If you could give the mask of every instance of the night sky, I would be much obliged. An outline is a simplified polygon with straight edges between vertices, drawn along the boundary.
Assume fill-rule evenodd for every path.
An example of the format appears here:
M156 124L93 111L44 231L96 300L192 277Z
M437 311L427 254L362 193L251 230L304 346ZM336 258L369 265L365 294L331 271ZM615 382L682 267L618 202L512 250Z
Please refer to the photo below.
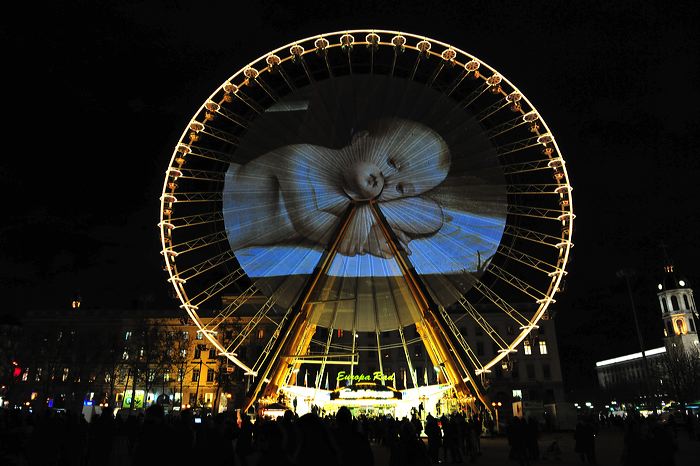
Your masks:
M4 45L4 135L0 163L3 215L0 225L0 288L4 313L21 317L28 309L66 308L76 292L88 308L173 308L162 270L156 222L163 176L174 147L186 123L209 94L239 68L272 49L302 37L349 28L397 29L449 42L487 62L520 88L539 110L557 138L571 177L576 223L573 254L564 294L557 296L556 317L566 381L571 387L593 384L593 361L638 350L627 291L615 272L623 267L637 270L632 285L648 348L661 344L661 325L654 292L663 261L661 242L692 286L698 283L698 207L694 191L699 171L700 83L700 15L690 2L507 2L493 1L393 2L190 2L180 1L52 2L11 17L6 15L0 34Z

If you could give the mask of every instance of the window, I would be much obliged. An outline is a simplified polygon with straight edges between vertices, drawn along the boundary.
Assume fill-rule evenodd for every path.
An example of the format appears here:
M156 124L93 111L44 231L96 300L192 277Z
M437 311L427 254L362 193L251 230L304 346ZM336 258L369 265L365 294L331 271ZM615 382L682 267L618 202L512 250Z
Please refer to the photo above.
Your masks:
M213 382L215 377L215 373L214 369L210 368L207 371L207 382Z
M548 354L547 345L546 346L546 341L542 340L540 340L539 343L539 350L541 355L545 355Z
M28 380L29 374L29 369L26 369L23 373L21 377L21 379L24 383L25 382Z
M201 357L201 349L198 347L196 347L194 353L194 359L200 359Z
M180 382L184 381L183 380L183 377L184 373L183 369L178 369L177 381Z
M105 383L109 384L111 381L111 375L108 373L106 373L104 379Z
M216 357L216 350L217 349L213 348L209 350L209 354L208 358L211 359L215 359Z
M688 301L688 296L684 294L683 297L685 308L687 310L691 309L690 308L689 299Z
M525 340L524 345L523 343L524 353L526 355L531 355L532 353L532 349L529 340Z
M37 368L35 372L35 381L38 382L41 380L42 370L42 368Z
M265 332L263 328L259 328L257 334L257 338L261 340L264 338L265 334ZM342 330L339 329L341 334L338 336L342 336Z
M189 333L187 331L183 331L182 334L182 339L184 340L188 340L189 338Z
M551 379L551 369L549 364L543 364L542 368L543 370L543 377L548 380Z
M63 382L67 381L69 377L69 368L65 367L67 368L63 368L62 379Z
M180 352L180 356L184 358L186 358L187 354L187 349L181 349Z
M671 296L671 305L673 310L679 310L679 304L677 296L673 295L675 296Z
M534 365L530 363L526 365L526 370L528 379L534 379L535 377L535 369Z
M196 339L198 340L202 340L203 338L203 333L200 331L199 330L196 334Z
M200 374L200 370L198 369L194 369L192 373L192 382L198 382L199 380Z
M124 360L128 360L129 358L128 352L125 350L122 355L122 359Z
M212 403L213 399L213 393L205 393L204 398L205 403L208 404L208 405Z
M691 317L689 320L689 325L692 332L695 332L696 330L694 322L694 319Z
M512 392L512 397L515 398L522 399L522 390L520 389L513 389Z
M127 341L131 338L132 334L132 332L130 331L126 331L125 334L125 341Z
M665 297L662 297L661 300L662 307L664 312L668 312L667 302L666 301Z

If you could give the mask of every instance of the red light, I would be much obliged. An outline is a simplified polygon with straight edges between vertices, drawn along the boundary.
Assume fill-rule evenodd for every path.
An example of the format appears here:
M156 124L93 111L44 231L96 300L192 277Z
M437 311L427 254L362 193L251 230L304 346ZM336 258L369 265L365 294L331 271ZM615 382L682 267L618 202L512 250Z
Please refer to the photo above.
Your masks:
M14 377L18 377L21 375L22 371L23 370L19 367L14 367L13 370L13 375Z

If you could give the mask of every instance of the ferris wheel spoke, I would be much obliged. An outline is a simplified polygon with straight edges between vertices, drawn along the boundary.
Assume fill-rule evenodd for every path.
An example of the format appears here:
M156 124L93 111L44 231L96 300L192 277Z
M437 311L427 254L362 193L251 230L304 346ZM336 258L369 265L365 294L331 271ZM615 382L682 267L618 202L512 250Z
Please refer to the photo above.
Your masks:
M265 318L278 299L274 296L269 298L265 302L248 321L244 327L227 346L226 350L235 353L239 348ZM228 319L243 305L258 291L252 286L239 296L226 308L225 312L222 312L220 322L224 322Z
M438 308L439 312L451 333L467 356L477 373L483 372L483 366L477 356L473 351L468 343L462 334L458 329L455 323L446 310L441 306Z
M212 212L172 218L169 221L173 229L178 229L188 227L200 226L206 224L221 222L223 221L223 213L219 211Z
M553 184L508 184L505 191L509 194L537 195L542 194L561 194L563 188L565 188L565 185Z
M224 181L225 177L224 173L208 170L199 170L195 169L179 168L180 174L174 178L176 179L193 180L220 183Z
M573 218L573 214L566 211L555 209L509 204L507 207L507 211L509 215L514 215L526 217L557 221L561 222L567 218Z
M189 252L218 243L218 242L227 241L228 237L227 233L224 229L223 231L219 231L179 243L172 244L169 249L175 251L179 257L180 256Z
M520 238L539 244L545 245L554 248L560 249L560 245L563 241L561 236L556 236L549 234L528 229L513 225L506 225L503 233L514 238Z
M540 272L547 274L557 273L560 270L546 261L540 259L511 247L504 244L502 244L497 250L497 254L501 255L507 258L512 259Z
M508 121L499 124L488 130L486 134L490 140L503 135L525 124L531 124L534 117L535 121L538 117L537 113L534 110L524 114L519 114L514 118Z
M481 281L475 278L473 287L502 311L521 326L527 325L528 319L519 312L505 300Z
M302 67L303 70L308 80L309 84L314 84L315 81L304 56L304 51L303 47L297 44L290 48L290 52L292 55L292 62Z
M553 159L548 158L538 160L507 164L502 166L505 175L514 175L527 173L535 171L548 170L552 170L551 163Z
M495 264L491 263L489 269L490 272L494 275L536 301L546 299L547 296L536 287L517 277L506 270L500 267Z
M178 272L175 276L176 279L187 281L201 274L214 269L227 263L235 258L234 254L229 249L209 259L202 261L197 264Z
M244 130L248 129L249 125L249 121L244 118L226 107L222 105L216 103L212 101L209 101L206 106L209 111L216 114L220 116ZM227 99L224 99L224 102L227 102ZM233 99L228 99L229 101Z
M258 105L256 101L250 98L246 93L240 89L242 88L230 82L224 85L224 91L227 97L233 96L243 103L255 113L259 115L264 114L264 109Z
M242 278L246 277L246 275L242 268L240 268L228 274L205 289L200 292L189 300L189 305L198 308L205 302L207 301Z
M490 86L485 82L483 82L474 90L460 103L460 107L464 109L468 108L481 96L488 90Z
M240 139L236 136L226 131L217 128L209 124L204 124L200 123L201 126L195 125L196 127L201 129L195 131L195 132L199 138L202 134L206 135L223 142L229 145L234 148L240 144Z
M211 192L178 192L170 196L174 198L174 203L181 203L204 202L220 202L222 199L222 193L219 191L215 191Z
M487 336L497 345L500 351L506 350L508 348L508 344L492 326L488 320L480 313L477 310L464 296L458 302L467 313L467 314L475 323L481 327L485 334Z
M182 155L182 164L187 160L183 157L192 156L223 163L227 165L231 163L233 160L231 153L227 152L219 151L204 147L199 145L179 143L177 150Z
M496 147L496 156L503 156L528 149L534 147L542 145L542 136L535 135L530 137L513 142L509 143L502 144Z
M280 321L278 326L275 330L263 349L260 355L253 366L253 371L257 372L261 371L263 366L269 357L272 351L273 346L279 337L282 331L292 312L292 308L290 306Z

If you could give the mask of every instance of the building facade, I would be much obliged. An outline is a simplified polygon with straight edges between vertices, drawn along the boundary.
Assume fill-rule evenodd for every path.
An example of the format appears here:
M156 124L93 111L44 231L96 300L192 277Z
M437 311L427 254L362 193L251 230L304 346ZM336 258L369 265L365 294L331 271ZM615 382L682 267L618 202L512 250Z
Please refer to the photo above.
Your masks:
M178 312L79 309L29 312L18 327L12 358L15 365L14 375L3 384L2 399L5 404L21 405L46 404L53 407L78 409L82 405L109 404L117 408L139 409L157 401L167 408L196 407L208 408L217 412L241 403L248 382L240 369L231 364L213 349L195 325ZM253 355L261 350L276 325L273 320L257 325L256 331L239 340L241 352ZM241 316L231 319L222 326L219 338L225 342L235 340L251 318Z
M700 345L697 328L698 322L698 311L695 304L693 292L687 280L675 270L669 260L657 285L658 304L663 325L663 339L664 345L641 352L632 353L596 362L596 370L599 386L612 397L640 401L650 398L658 400L682 396L681 392L688 391L692 397L692 390L687 390L678 386L679 372L685 372L683 364L693 364L694 358L700 357Z

